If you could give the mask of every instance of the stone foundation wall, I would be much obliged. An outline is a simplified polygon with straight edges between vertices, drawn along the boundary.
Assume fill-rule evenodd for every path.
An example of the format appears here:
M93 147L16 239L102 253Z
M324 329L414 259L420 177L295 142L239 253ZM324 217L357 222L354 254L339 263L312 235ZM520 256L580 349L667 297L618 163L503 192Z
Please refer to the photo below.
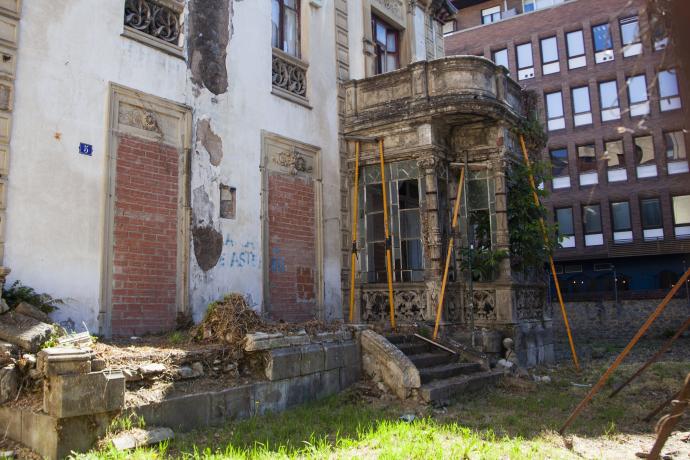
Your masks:
M660 303L662 299L650 299L646 300L622 300L617 304L613 301L567 302L566 307L575 343L578 348L593 341L604 341L614 343L627 343L639 329L648 317ZM687 299L673 299L652 326L645 337L662 338L674 334L690 314L690 306ZM567 335L558 303L552 303L552 309L554 341L559 352L567 352L568 344Z

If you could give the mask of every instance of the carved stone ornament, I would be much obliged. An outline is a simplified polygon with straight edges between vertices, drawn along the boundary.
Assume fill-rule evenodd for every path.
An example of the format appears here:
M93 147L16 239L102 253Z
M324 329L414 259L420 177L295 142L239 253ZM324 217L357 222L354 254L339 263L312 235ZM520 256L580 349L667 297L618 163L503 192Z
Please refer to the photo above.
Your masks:
M428 319L426 316L426 306L424 290L406 290L394 292L394 303L396 318L402 321L413 322L424 321ZM387 321L389 317L389 311L388 294L386 290L380 291L366 291L362 293L361 305L362 311L362 320L366 322L372 322Z
M305 157L297 151L291 152L281 152L272 158L272 162L277 165L288 169L291 174L303 173L306 174L312 174L313 170L313 166L310 165Z
M545 290L538 288L522 288L514 290L513 294L513 300L517 313L518 320L537 319L543 319L544 315L545 297Z
M404 18L404 6L402 0L372 0L372 3L381 10L385 12L390 16L396 19L403 23Z
M474 319L481 321L495 321L497 317L495 305L495 292L487 290L474 290L472 295L473 299L473 303Z
M162 131L159 125L157 117L154 112L148 111L135 107L121 105L120 107L118 120L120 124L122 124L147 131L162 134Z
M162 5L157 2L150 0L126 0L125 4L124 19L124 24L137 30L174 45L178 45L180 33L180 14L171 8Z
M307 89L306 78L306 68L294 62L286 57L280 55L274 50L272 61L272 80L273 86L288 92L294 95L306 98Z

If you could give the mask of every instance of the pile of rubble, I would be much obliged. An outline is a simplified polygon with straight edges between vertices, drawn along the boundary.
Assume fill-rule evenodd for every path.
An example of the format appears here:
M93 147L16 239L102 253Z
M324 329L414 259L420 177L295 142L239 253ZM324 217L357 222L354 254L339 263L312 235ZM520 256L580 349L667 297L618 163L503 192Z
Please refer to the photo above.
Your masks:
M29 391L41 389L44 369L40 366L39 358L41 349L48 343L59 340L58 336L65 333L59 327L53 324L47 314L27 302L23 302L10 312L4 300L0 300L0 309L2 313L0 317L0 405L17 399L22 389Z

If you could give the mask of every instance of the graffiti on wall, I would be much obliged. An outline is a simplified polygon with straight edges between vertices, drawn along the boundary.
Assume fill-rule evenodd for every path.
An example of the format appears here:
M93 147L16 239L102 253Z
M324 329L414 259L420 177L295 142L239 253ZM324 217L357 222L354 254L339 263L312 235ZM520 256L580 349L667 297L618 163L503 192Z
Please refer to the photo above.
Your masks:
M233 240L228 236L226 236L223 246L223 253L220 262L221 266L227 266L231 268L255 268L259 266L257 244L251 241L246 241L242 242Z

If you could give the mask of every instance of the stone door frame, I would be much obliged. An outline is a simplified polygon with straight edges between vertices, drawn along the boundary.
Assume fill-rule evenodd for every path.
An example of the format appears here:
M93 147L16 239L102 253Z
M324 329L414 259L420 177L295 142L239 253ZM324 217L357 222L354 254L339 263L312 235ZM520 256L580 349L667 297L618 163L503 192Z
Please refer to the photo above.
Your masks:
M323 273L324 261L323 228L323 193L321 148L308 144L267 131L261 130L261 158L260 162L261 182L261 221L263 273L263 293L262 312L270 313L270 296L269 281L271 261L269 233L269 221L268 214L269 206L268 171L287 172L295 165L286 165L275 155L280 152L296 152L311 157L313 164L312 176L314 181L315 200L314 207L315 211L316 257L315 277L316 299L315 319L325 319L324 296L324 277Z
M155 96L110 82L109 86L108 137L106 144L106 188L104 212L104 231L99 314L99 333L109 338L113 332L111 327L114 253L114 230L117 153L120 135L129 135L149 141L159 142L178 147L180 158L178 164L178 211L176 309L178 313L186 314L189 310L189 268L191 205L190 195L192 123L192 109L188 106Z

